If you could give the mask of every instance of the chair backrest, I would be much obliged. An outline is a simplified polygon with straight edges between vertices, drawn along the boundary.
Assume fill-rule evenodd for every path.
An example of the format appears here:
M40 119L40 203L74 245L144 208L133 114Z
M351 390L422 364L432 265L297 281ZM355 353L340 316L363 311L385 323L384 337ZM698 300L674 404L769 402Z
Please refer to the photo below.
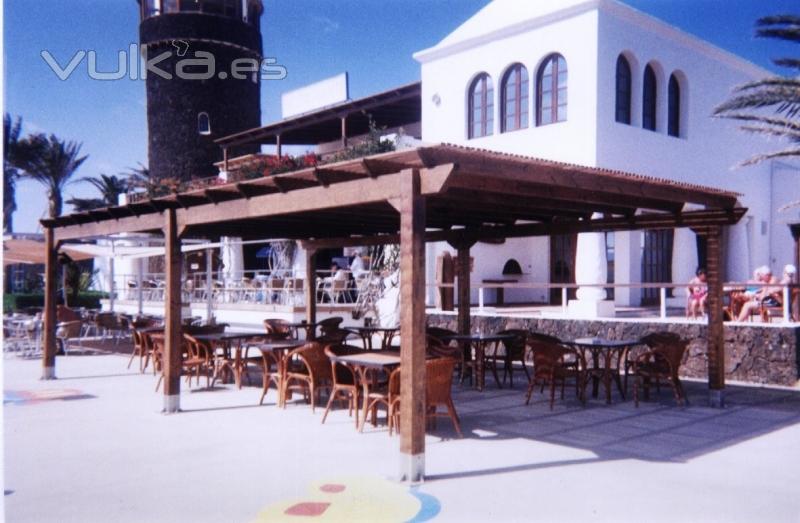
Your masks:
M500 335L509 335L514 337L507 340L503 340L503 344L508 352L508 353L513 355L524 354L526 347L527 338L529 333L527 330L521 329L507 329L497 333Z
M667 363L673 371L677 373L689 344L689 341L681 338L678 334L669 332L655 332L647 335L641 339L642 343L648 344L657 362Z
M133 329L132 332L132 338L134 346L138 349L141 349L143 346L143 340L142 335L137 329Z
M225 328L229 326L227 323L219 323L212 325L185 325L182 330L185 334L194 335L216 334L220 334L225 332Z
M111 329L115 329L119 328L119 325L116 313L106 312L96 314L95 321L98 327Z
M528 339L551 342L551 343L560 344L562 343L560 339L554 336L542 333L534 332L529 330L527 334Z
M433 336L429 334L426 337L426 352L431 355L437 357L450 357L460 361L463 357L462 349L457 346L447 344L439 338Z
M59 337L67 339L77 338L80 337L81 330L83 321L79 320L71 321L59 323L57 331Z
M529 337L526 344L532 353L534 368L534 374L536 378L549 378L556 368L562 364L566 355L575 352L557 343L547 340L541 340Z
M456 360L452 358L435 358L426 361L426 403L430 405L442 404L451 399L453 372L456 364Z
M58 305L56 317L58 322L69 322L78 320L82 319L80 313L63 305Z
M458 334L456 332L448 329L437 327L427 327L426 332L428 336L438 339L444 343L448 343L443 339L449 336L454 336Z
M267 334L274 338L281 339L289 338L291 334L291 329L287 321L280 319L276 319L266 319L262 321Z
M346 329L341 329L337 328L326 332L316 340L325 345L338 345L343 344L348 337L357 336L356 332Z
M343 317L333 317L320 321L318 324L322 336L325 336L327 332L335 331L343 321Z
M197 339L192 335L183 333L183 340L184 350L191 358L200 358L208 360L212 357L213 351L210 345L203 341Z
M324 352L330 361L331 365L332 377L334 385L343 384L353 385L357 383L356 373L352 366L345 363L334 361L332 357L348 354L363 352L363 349L355 346L340 344L329 344L324 347Z
M323 345L317 342L309 342L299 348L292 351L289 356L298 356L306 366L309 373L317 383L325 381L333 381L332 370L329 359L325 352Z

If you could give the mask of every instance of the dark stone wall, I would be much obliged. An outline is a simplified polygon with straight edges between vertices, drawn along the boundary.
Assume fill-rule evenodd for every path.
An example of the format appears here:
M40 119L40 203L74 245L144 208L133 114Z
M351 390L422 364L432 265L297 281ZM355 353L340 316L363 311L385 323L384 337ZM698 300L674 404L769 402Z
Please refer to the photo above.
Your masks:
M168 80L154 73L148 73L146 85L149 140L149 167L154 178L177 178L183 180L215 176L218 170L212 164L222 160L222 150L213 142L218 138L248 129L260 126L260 76L237 79L231 77L231 64L238 58L261 58L261 37L258 29L239 20L194 13L180 13L148 18L140 25L140 42L147 45L147 57L154 57L166 51L172 52L169 58L157 64L158 68L174 77ZM175 76L176 64L182 60L194 59L197 51L210 52L214 57L214 77L206 80L194 80L182 79ZM198 115L202 112L208 113L211 123L211 135L198 134ZM172 44L172 40L183 40L190 45L184 56L179 56L178 51ZM232 155L258 152L258 146L232 151ZM205 67L187 69L194 73L205 72Z
M725 326L726 379L761 384L795 386L800 378L798 363L798 339L800 328L795 327L752 325ZM675 323L569 320L491 316L472 316L472 330L477 327L493 332L509 328L521 328L556 336L565 340L589 336L598 336L610 339L637 339L651 332L660 331L675 332L691 340L681 373L685 377L707 379L706 339L708 326L695 323ZM456 314L428 314L428 325L456 329Z

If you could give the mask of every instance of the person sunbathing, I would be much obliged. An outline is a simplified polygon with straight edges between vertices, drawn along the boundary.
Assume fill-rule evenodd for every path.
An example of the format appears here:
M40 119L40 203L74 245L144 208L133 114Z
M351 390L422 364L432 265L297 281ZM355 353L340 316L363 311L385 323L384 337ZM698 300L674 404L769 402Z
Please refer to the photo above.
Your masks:
M781 288L774 286L779 283L772 273L771 269L765 266L756 271L760 278L759 283L773 285L762 285L753 294L746 291L746 295L750 294L753 297L743 305L737 321L746 321L753 314L760 310L762 305L770 307L779 306L783 303L780 294Z
M696 276L690 280L688 290L689 294L687 304L687 317L694 318L700 317L704 314L706 301L708 294L708 289L706 281L706 273L704 269L698 268L696 272Z

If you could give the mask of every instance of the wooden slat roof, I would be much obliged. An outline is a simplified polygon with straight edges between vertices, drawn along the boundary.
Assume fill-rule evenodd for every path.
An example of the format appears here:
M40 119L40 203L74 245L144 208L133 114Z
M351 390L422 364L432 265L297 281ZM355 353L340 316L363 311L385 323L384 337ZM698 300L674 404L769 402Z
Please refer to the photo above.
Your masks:
M397 177L402 170L419 169L423 185L428 228L446 231L463 228L504 230L524 224L528 229L537 224L543 231L585 227L593 213L601 213L618 228L628 220L632 229L642 213L660 213L659 226L735 223L744 211L737 209L737 193L646 176L446 144L409 149L246 181L209 187L122 206L96 210L43 221L44 225L63 229L63 238L160 229L163 219L158 216L164 209L175 208L186 235L204 237L226 235L250 238L339 238L354 235L395 234L399 228L399 216L392 201L399 197ZM687 203L705 209L703 218L682 211Z

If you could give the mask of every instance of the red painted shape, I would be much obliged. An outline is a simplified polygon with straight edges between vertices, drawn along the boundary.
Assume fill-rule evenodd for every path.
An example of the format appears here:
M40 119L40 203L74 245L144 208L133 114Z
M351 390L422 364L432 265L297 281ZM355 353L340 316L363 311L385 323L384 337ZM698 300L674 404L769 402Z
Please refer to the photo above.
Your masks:
M285 510L285 515L296 516L307 516L314 517L322 515L330 505L330 503L318 502L302 502L292 506Z
M337 484L325 484L320 487L320 491L328 493L338 493L342 492L346 489L345 485Z

